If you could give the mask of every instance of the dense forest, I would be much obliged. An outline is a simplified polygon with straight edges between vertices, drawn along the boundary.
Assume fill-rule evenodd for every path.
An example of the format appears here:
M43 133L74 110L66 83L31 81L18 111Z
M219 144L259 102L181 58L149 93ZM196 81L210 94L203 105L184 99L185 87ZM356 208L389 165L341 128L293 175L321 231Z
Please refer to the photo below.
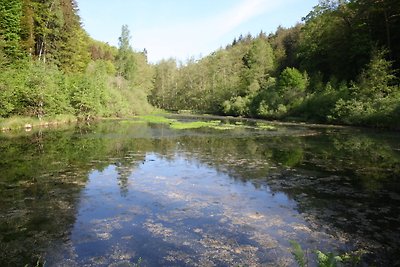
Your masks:
M184 65L179 66L173 59L162 61L155 68L155 85L150 98L152 104L161 108L175 110L195 110L201 112L239 116L246 116L270 119L293 119L324 123L333 123L400 128L400 105L399 74L396 70L400 67L400 2L395 0L321 0L317 6L303 19L303 23L287 29L280 27L272 34L268 35L262 32L257 36L241 36L225 47L200 60L190 60Z
M118 49L107 44L91 39L81 26L76 0L0 0L0 117L7 117L19 115L26 116L34 116L40 118L65 114L71 114L84 119L95 117L126 116L150 111L152 107L147 103L147 94L151 91L153 74L152 68L147 62L146 52L134 52L130 43L130 33L127 26L123 26Z
M139 52L132 50L130 33L127 25L123 25L118 48L95 40L88 36L81 24L76 0L0 0L0 117L29 116L41 118L69 114L85 119L96 117L120 117L149 112L155 107L167 110L190 110L195 112L274 119L292 119L316 122L400 128L400 91L399 87L400 49L400 3L396 0L322 0L299 24L289 28L279 27L275 33L267 34L262 32L257 36L245 35L234 39L232 43L199 60L191 59L182 64L174 59L163 60L154 65L148 63L146 50Z

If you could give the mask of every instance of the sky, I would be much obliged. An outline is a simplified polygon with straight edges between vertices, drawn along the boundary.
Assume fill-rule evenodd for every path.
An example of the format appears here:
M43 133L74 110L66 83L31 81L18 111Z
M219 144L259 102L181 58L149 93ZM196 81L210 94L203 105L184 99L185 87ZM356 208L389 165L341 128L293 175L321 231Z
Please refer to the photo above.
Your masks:
M309 13L319 0L111 0L77 0L83 25L85 29L92 38L117 46L122 25L127 24L132 35L131 44L135 51L147 50L149 62L155 63L163 59L174 58L183 62L189 58L193 57L197 59L207 55L230 43L242 34L250 33L254 36L262 31L268 34L274 32L278 26L287 27L293 26Z

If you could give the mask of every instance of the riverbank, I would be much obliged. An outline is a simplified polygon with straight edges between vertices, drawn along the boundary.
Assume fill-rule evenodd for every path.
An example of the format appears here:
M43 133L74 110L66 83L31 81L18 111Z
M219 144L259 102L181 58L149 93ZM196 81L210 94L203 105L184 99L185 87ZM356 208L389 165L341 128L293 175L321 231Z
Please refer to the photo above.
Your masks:
M322 127L325 128L337 128L352 127L370 129L376 129L396 131L400 130L398 127L380 127L368 125L335 124L323 123L312 121L303 120L299 118L288 118L280 120L270 120L258 118L226 116L196 113L191 111L177 112L171 112L163 110L158 110L138 117L145 117L147 122L150 118L153 123L160 123L164 122L163 119L171 118L186 117L192 119L228 120L243 120L249 122L267 122L274 125L284 125L288 126L305 125L316 128ZM21 130L30 131L34 128L44 128L55 127L66 124L77 123L81 121L113 120L122 118L110 117L105 118L97 117L93 117L89 119L77 117L73 115L58 115L56 116L39 119L35 117L27 117L17 116L9 118L0 118L0 131L4 132Z
M34 128L41 127L48 127L61 125L66 124L75 123L79 121L78 117L71 115L57 115L57 116L42 118L41 119L34 117L24 117L18 116L7 118L0 118L0 130L4 132L8 131L21 130L30 131Z
M222 119L234 119L250 121L255 121L253 122L261 121L271 123L275 125L283 125L290 126L303 125L307 125L312 127L333 128L339 128L352 127L364 129L388 130L397 132L400 131L400 124L393 116L392 120L392 124L387 123L383 123L379 125L365 124L355 124L340 122L336 122L332 123L313 120L308 120L304 118L300 117L286 117L278 119L273 119L253 117L241 116L228 116L217 114L205 114L200 112L190 111L185 110L183 111L175 111L161 114L163 115L174 116L183 116L188 117L195 118Z
M47 117L43 117L40 119L36 117L22 116L15 116L7 118L0 118L0 131L4 132L11 131L15 131L22 130L29 131L35 128L41 127L44 128L62 125L81 122L88 122L102 120L109 120L122 119L118 117L100 117L76 116L69 114L63 114ZM170 114L162 110L155 109L151 112L147 114L149 115L156 114L162 116Z

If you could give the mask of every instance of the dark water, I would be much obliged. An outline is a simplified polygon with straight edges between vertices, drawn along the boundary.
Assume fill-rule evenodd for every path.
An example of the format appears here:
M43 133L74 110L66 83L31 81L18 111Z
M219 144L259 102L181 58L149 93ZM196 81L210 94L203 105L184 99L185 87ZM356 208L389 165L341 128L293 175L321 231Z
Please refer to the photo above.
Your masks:
M110 121L91 125L59 130L49 130L16 135L1 134L0 142L0 266L32 266L45 262L45 266L134 266L141 259L141 266L295 266L289 241L295 240L311 253L314 249L341 254L351 251L363 251L361 265L386 266L399 266L400 237L400 135L396 133L349 128L325 128L306 126L278 126L277 131L240 128L225 131L205 128L194 130L172 130L166 125L154 125L129 121ZM311 266L316 260L310 255Z

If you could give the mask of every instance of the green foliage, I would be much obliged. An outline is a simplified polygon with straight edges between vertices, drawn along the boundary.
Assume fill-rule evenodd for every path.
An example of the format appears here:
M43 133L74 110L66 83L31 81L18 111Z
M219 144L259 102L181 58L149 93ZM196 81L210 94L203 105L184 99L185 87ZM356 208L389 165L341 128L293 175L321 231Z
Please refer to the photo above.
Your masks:
M301 35L302 29L304 25L300 23L291 28L283 28L279 26L274 34L270 36L270 41L273 48L275 57L276 69L275 73L279 73L283 71L286 67L299 67L298 56L299 46Z
M217 126L222 122L218 121L203 121L185 122L181 122L175 121L171 123L170 126L173 129L181 130L190 129L194 129L206 127L212 127Z
M247 88L246 93L251 94L255 93L265 86L268 80L274 69L274 56L272 48L270 44L267 39L262 36L254 40L250 48L243 58L244 64L244 68L242 72L243 82L243 86Z
M342 257L338 256L336 256L332 253L328 253L326 254L318 250L315 251L315 252L317 256L318 264L319 267L336 267L341 265L339 265L342 261Z
M299 59L300 65L310 73L322 72L325 82L333 75L341 80L348 80L353 79L367 62L369 55L370 48L373 42L366 34L362 28L365 22L358 20L357 14L358 10L354 10L352 5L342 1L321 1L305 18L305 24L300 38L299 51Z
M18 115L35 116L40 118L44 116L66 113L71 111L68 101L68 97L67 92L60 88L60 84L63 82L61 73L55 68L39 62L30 62L26 63L22 63L14 68L7 68L0 76L1 99L0 104L2 108L0 115L4 117L12 115Z
M54 115L52 116L45 117L39 120L38 118L30 117L13 116L9 118L0 120L0 130L11 130L22 129L24 128L29 130L38 126L49 126L63 124L76 122L77 118L72 115Z
M250 129L266 131L275 131L277 128L270 124L260 122L253 126L246 125L239 121L236 121L235 124L223 123L219 120L213 120L191 121L190 122L184 121L180 121L177 119L173 119L167 118L161 115L146 115L144 116L138 116L136 122L146 122L156 124L164 124L168 125L171 129L180 130L194 129L203 128L209 128L217 130L229 130L245 128Z
M131 38L129 29L127 25L123 25L122 28L121 35L119 38L119 46L118 53L116 59L116 64L118 72L118 74L128 80L131 80L134 76L134 74L136 66L133 49L132 48L130 44L130 40Z
M329 81L319 92L314 92L307 95L302 103L297 107L292 110L292 114L300 114L305 120L323 123L329 122L333 122L332 115L336 107L337 101L341 98L347 97L349 93L346 85L344 84L333 87Z
M175 92L176 86L174 86L175 78L177 74L177 65L175 59L170 59L168 60L163 60L158 63L155 67L154 86L149 97L150 103L157 107L165 109L172 109L174 108L173 104L172 97L175 96Z
M4 70L0 72L0 117L5 117L12 113L15 109L15 105L17 104L17 100L14 89L16 88L15 79L17 73L13 70Z
M385 59L386 51L381 51L373 51L373 53L370 61L362 72L358 79L358 83L354 85L353 90L356 98L361 99L368 101L372 98L380 98L389 96L396 88L396 87L391 86L395 78L394 72L393 72L391 64L393 63Z
M147 122L153 123L157 123L170 124L176 120L166 118L166 117L154 115L146 115L144 116L139 116L139 119L143 120Z
M384 58L385 52L379 51L374 53L370 62L363 71L358 79L358 83L354 83L349 90L350 94L339 99L336 103L331 115L328 117L333 121L338 121L348 124L369 125L378 127L387 126L394 128L399 128L398 124L399 118L396 114L396 109L398 105L398 99L400 92L398 86L392 85L395 79L391 68L391 63Z
M338 267L343 266L347 263L352 264L354 266L360 261L361 253L363 252L358 252L351 254L347 253L339 256L331 252L327 253L322 252L319 250L315 250L314 252L317 257L317 261L318 267ZM299 267L305 267L309 266L307 253L304 251L299 243L295 241L290 241L292 248L292 255L294 256L295 260Z
M21 54L19 42L20 42L20 33L21 29L20 22L22 14L22 5L20 0L0 0L0 35L4 42L3 46L4 52L7 56L14 60L20 57Z
M135 52L131 45L131 35L127 25L123 25L118 48L90 39L81 26L76 0L0 0L0 116L28 115L41 118L64 113L77 115L83 118L125 116L148 113L153 110L149 102L158 108L170 110L190 110L194 112L279 119L299 118L312 121L399 128L399 73L395 71L400 65L399 26L400 5L394 0L375 1L371 0L321 1L305 18L303 23L287 29L279 27L275 33L268 36L262 32L256 38L249 35L235 39L233 43L199 60L192 59L179 64L173 59L161 61L153 67L147 61L147 51Z
M398 30L400 20L396 19L400 14L399 5L395 5L392 0L376 1L335 1L322 1L304 18L304 23L288 29L279 27L275 33L268 36L262 33L256 37L249 36L236 38L233 43L198 61L191 60L178 68L176 62L162 62L156 66L156 78L150 99L153 104L159 107L172 110L191 110L216 114L257 117L272 119L297 119L326 123L336 123L398 128L398 95L399 85L398 72L393 71L400 66L400 52L394 41L400 42Z
M87 75L74 75L71 81L71 103L77 115L85 116L88 120L89 118L102 115L102 105L106 100L104 81L97 80L95 76Z
M147 100L147 94L153 89L153 68L149 65L145 54L134 52L129 43L129 29L124 25L119 49L91 40L81 26L76 0L0 0L0 117L8 117L18 115L35 117L42 119L61 114L72 114L86 119L95 117L126 116L150 112L152 108Z
M25 81L24 90L18 92L19 103L22 103L21 109L23 115L33 115L39 117L58 114L69 113L70 109L68 101L68 96L66 91L59 87L62 82L62 77L60 72L55 68L39 62L35 62L32 64L28 64L26 80Z
M223 110L225 114L229 115L238 116L242 116L249 115L249 109L250 99L247 97L243 97L240 96L233 98L231 100L223 102Z
M299 266L300 267L306 267L307 265L307 258L304 251L298 242L294 241L290 241L291 245L293 249L292 254L294 257L296 261L296 262Z
M154 76L155 74L154 67L148 63L147 58L147 56L145 52L136 52L135 54L134 52L135 71L133 75L132 81L133 87L138 89L146 93L146 95L150 93L153 88Z
M286 105L290 104L294 106L297 102L301 101L304 95L304 92L308 84L308 80L307 73L303 74L295 68L286 68L280 75L278 81L278 87L277 87L281 97L283 98L283 103Z
M285 90L293 90L301 92L304 92L307 86L307 76L305 73L304 75L299 71L295 68L287 68L280 74L278 82L278 86L282 91Z

